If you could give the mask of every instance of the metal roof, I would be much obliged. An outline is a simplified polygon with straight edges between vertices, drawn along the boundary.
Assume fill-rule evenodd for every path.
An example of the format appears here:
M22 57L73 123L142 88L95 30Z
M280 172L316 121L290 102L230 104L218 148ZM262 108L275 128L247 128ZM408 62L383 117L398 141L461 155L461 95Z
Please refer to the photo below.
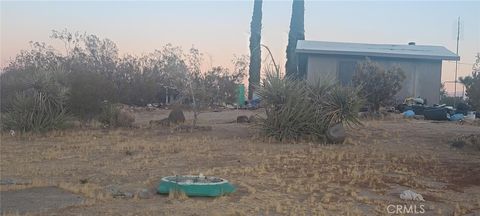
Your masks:
M357 43L335 42L301 40L300 39L297 43L296 53L302 53L321 54L342 55L366 56L379 57L390 57L399 58L420 59L443 60L460 60L459 56L442 46L420 45L404 45L382 44L369 44Z

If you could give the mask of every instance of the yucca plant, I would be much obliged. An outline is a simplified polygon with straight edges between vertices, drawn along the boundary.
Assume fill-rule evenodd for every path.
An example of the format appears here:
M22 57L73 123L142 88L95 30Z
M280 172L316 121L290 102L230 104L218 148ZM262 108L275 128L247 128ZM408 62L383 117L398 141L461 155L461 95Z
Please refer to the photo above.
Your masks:
M349 87L343 87L328 79L323 79L312 84L304 80L282 78L278 74L268 73L263 83L258 92L266 111L266 118L262 119L259 124L261 129L266 136L274 138L281 141L285 140L312 139L323 139L328 128L339 123L346 125L355 125L360 123L357 117L362 102L358 97L358 89Z
M293 139L298 139L310 131L309 127L312 125L311 120L312 122L311 114L314 110L311 104L306 97L301 97L307 93L307 88L299 82L293 82L273 74L267 74L267 78L264 80L263 84L259 89L258 93L266 110L266 117L260 122L261 128L266 135L280 140Z
M7 107L7 111L2 116L2 129L8 129L26 132L27 131L32 131L36 132L64 128L69 117L66 107L65 102L66 89L57 82L51 73L42 71L34 71L22 81L24 86L23 90L16 93L15 94Z
M311 95L314 95L316 100L313 101L315 107L320 107L316 111L321 114L319 117L318 121L323 121L325 126L329 127L339 123L349 126L362 124L361 123L358 118L358 112L362 105L364 101L358 96L359 88L349 87L344 87L337 85L332 85L327 92L322 92L319 94L314 91L314 89L311 90Z

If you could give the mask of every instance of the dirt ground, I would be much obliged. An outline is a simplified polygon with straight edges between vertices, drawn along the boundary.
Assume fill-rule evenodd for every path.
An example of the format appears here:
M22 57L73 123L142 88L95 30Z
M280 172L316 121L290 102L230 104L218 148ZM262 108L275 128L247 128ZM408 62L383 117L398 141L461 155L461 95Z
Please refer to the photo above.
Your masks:
M364 125L348 129L349 137L344 144L282 143L263 139L252 124L238 124L234 122L238 115L251 115L262 111L235 111L209 112L200 114L199 125L212 125L213 131L179 133L167 128L148 128L148 121L165 118L168 114L167 110L136 112L136 129L75 129L53 132L42 135L17 135L13 137L5 133L1 138L1 179L7 178L29 180L31 184L13 185L0 185L1 192L45 186L56 186L85 198L83 203L68 207L28 212L33 215L389 215L389 205L423 205L426 215L480 215L480 151L451 148L448 140L456 136L469 134L480 133L480 127L449 122L437 122L403 119L398 116L384 120L363 121ZM216 198L180 198L158 195L147 199L133 198L113 198L107 189L113 185L133 193L140 189L147 189L153 192L161 177L169 175L200 174L226 178L237 187L237 191L227 196ZM421 194L426 202L402 201L398 195L407 188ZM187 112L187 119L192 119L192 114Z

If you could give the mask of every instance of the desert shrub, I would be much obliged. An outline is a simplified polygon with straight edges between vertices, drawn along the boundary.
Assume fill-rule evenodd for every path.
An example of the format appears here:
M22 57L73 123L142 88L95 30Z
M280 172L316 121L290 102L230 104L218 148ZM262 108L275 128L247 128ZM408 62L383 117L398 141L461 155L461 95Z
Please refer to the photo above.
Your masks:
M92 119L99 115L102 111L103 102L108 101L112 102L114 99L114 91L113 83L100 74L92 72L72 72L69 76L70 95L67 102L72 114L79 118L80 120L87 121Z
M55 78L52 72L38 71L31 71L23 77L16 77L16 87L17 91L6 102L5 107L5 111L2 115L2 129L10 129L27 132L28 131L41 132L65 127L66 123L69 118L66 107L66 90Z
M457 104L461 103L465 103L466 101L461 97L455 97L449 96L445 96L440 99L439 104L444 104L448 106L455 106Z
M103 124L108 127L132 127L135 120L134 116L131 114L123 110L122 111L118 105L117 105L106 102L102 106L101 110L102 110L98 118L99 121Z
M362 99L358 95L358 89L351 87L344 87L336 85L328 91L323 99L317 96L319 94L315 91L311 91L311 94L315 95L317 99L314 103L314 107L320 107L319 112L321 115L317 116L317 121L325 121L324 125L331 126L336 124L341 123L348 125L356 125L360 124L358 117L358 113L363 103Z
M465 86L466 90L466 95L468 98L467 100L470 106L477 111L480 112L480 54L477 54L476 58L476 62L473 67L472 70L472 74L473 75L460 78L460 80Z
M358 63L354 73L353 80L353 85L360 89L360 94L366 101L373 111L378 112L381 105L384 105L388 102L392 100L395 95L400 91L402 87L402 83L406 77L402 69L398 67L394 67L386 70L376 63L367 58L365 61Z
M258 93L262 100L262 102L266 112L266 118L263 118L259 123L264 134L270 137L273 137L278 140L297 139L307 136L314 136L319 134L314 134L316 131L311 128L314 123L314 108L306 96L308 93L307 88L301 82L288 79L284 79L276 75L268 74L262 85L259 89Z
M347 87L342 87L332 82L324 81L318 82L314 84L309 84L303 80L290 79L271 74L268 74L258 92L266 111L266 117L259 121L260 128L266 136L280 140L317 139L323 139L327 129L335 124L340 123L348 125L358 124L358 110L362 101L358 98L356 89Z

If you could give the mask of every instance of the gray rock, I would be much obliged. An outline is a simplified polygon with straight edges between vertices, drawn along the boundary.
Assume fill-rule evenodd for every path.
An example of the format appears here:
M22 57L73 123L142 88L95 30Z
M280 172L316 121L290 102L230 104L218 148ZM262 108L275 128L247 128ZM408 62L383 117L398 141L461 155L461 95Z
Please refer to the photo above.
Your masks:
M170 113L168 117L169 122L175 124L184 123L186 118L185 117L183 111L179 108L174 108Z
M128 198L126 199L133 198L134 196L134 194L130 192L121 191L119 187L116 185L109 185L105 187L107 192L108 193L114 198Z
M0 185L12 185L16 183L17 182L13 179L5 178L7 179L0 179Z
M133 198L134 196L134 194L130 192L123 192L123 197L126 198Z
M32 184L32 180L26 179L17 179L15 184L18 185L28 185Z
M105 187L107 192L108 193L113 195L114 194L120 193L118 192L120 191L118 186L116 185L108 185Z
M142 189L137 192L137 197L140 199L151 199L153 197L153 193L152 193L147 189Z
M326 133L327 138L329 142L334 143L343 143L346 137L346 132L342 124L340 123L329 128Z
M130 192L124 192L120 191L111 195L113 196L111 197L116 198L124 198L129 199L134 197L134 194Z
M27 185L32 184L32 180L24 179L4 178L6 179L0 179L0 185Z
M237 123L248 123L249 121L249 117L248 117L244 115L240 115L242 116L238 116L237 119Z

